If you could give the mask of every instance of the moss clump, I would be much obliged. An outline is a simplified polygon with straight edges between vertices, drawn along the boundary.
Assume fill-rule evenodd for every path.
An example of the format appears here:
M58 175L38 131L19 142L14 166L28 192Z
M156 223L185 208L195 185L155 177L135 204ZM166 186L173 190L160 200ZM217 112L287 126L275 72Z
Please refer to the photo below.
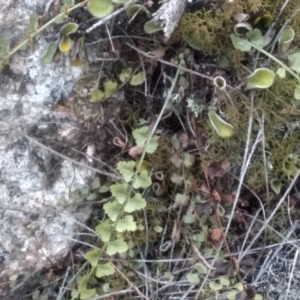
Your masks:
M208 9L204 6L195 12L189 12L183 15L177 34L184 40L188 41L192 39L196 42L203 53L212 55L216 55L230 51L232 66L235 69L239 67L239 63L245 54L233 48L229 37L233 30L235 23L233 19L234 14L241 12L250 14L253 21L257 15L262 12L276 16L280 10L282 4L282 0L236 0L232 2L222 1L222 5L214 5ZM278 21L279 26L283 24L299 7L299 0L291 0L283 12ZM297 14L289 25L293 27L295 31L295 43L300 39L300 14Z
M292 179L300 165L300 156L295 152L300 143L300 126L297 122L300 112L300 102L295 102L293 94L297 81L289 76L284 79L277 78L271 88L267 90L258 90L254 92L254 120L251 141L253 143L261 127L261 119L264 118L264 130L265 150L261 143L258 145L247 174L245 183L257 191L265 186L265 175L267 171L269 179L276 178L284 181ZM250 13L250 19L252 23L259 14L263 13L272 14L275 18L282 6L282 0L237 0L230 3L223 1L221 5L216 5L208 9L204 6L195 12L189 12L184 15L178 30L178 34L187 41L192 37L203 53L213 55L218 55L223 53L230 54L232 66L238 77L246 76L244 68L241 63L246 54L233 48L229 35L233 32L235 24L233 17L236 12ZM234 104L230 104L220 97L218 105L219 112L225 120L234 126L235 130L234 136L228 139L221 139L212 128L207 116L203 115L200 125L205 127L209 145L208 150L201 156L205 165L229 158L233 166L233 170L238 174L243 158L248 126L248 117L250 113L250 104L237 93L230 91L230 96ZM278 27L285 23L300 6L299 0L291 0L284 10L277 23ZM292 45L296 45L300 38L300 14L297 14L289 25L295 30L296 37ZM268 67L276 72L278 66L271 63ZM269 168L265 170L264 154L265 154ZM251 69L251 56L247 56L250 60L249 66Z
M256 191L262 189L265 185L265 173L268 172L269 179L275 178L284 181L291 180L300 166L300 156L296 151L300 144L300 122L298 121L300 112L297 108L300 103L293 103L293 89L295 85L295 80L288 78L284 79L277 78L273 86L268 90L259 90L254 92L254 119L251 137L251 143L253 143L261 127L260 120L264 117L265 154L269 168L265 170L263 147L261 142L258 144L246 177L245 182L248 186ZM236 93L230 91L230 96L234 102L234 106L226 102L219 101L219 110L225 120L234 126L234 135L230 138L226 139L219 137L204 114L200 124L205 126L209 145L208 150L202 155L202 159L205 165L228 158L230 159L234 171L238 176L243 159L248 127L249 118L251 107L249 103Z

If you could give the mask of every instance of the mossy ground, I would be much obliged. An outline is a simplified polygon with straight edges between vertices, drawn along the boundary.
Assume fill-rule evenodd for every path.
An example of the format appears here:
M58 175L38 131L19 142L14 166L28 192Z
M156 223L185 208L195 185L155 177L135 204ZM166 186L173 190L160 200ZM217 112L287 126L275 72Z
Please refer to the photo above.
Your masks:
M257 222L250 228L252 220L246 219L263 206L252 197L254 192L262 198L266 191L266 174L269 180L276 179L283 185L289 183L300 167L299 147L300 143L300 104L294 100L295 80L288 76L284 79L277 77L272 87L267 90L257 90L253 92L253 112L248 92L238 88L228 90L226 96L222 91L218 92L210 85L208 94L201 93L208 85L202 81L196 82L193 89L188 87L184 92L187 97L196 93L194 100L204 108L197 118L188 110L184 101L179 114L184 123L182 127L177 116L167 117L160 123L159 129L160 135L159 144L155 153L146 155L145 160L150 167L153 182L163 190L160 194L151 186L144 190L139 190L148 202L146 208L135 213L134 218L145 230L127 231L119 235L130 244L130 252L111 257L104 255L101 262L113 261L120 271L102 278L90 277L88 284L88 288L95 288L98 294L113 293L127 289L129 282L145 293L156 292L169 286L166 290L171 294L177 292L183 294L190 286L179 286L182 281L187 281L187 274L194 273L204 279L203 273L197 274L193 268L196 261L201 261L191 246L195 245L201 255L210 261L216 256L223 235L212 237L213 230L223 230L226 226L241 168L246 142L250 115L253 114L253 126L250 138L250 150L261 128L263 132L247 171L241 198L238 202L233 223L226 238L231 251L240 251L245 236L251 228L250 239L259 229L263 223L261 213L259 216L261 223ZM267 58L261 55L257 62L255 53L244 53L234 48L230 39L234 26L233 15L238 12L249 13L254 19L259 11L276 16L282 7L282 0L236 0L232 2L222 1L210 1L205 5L200 4L184 14L176 34L184 41L188 41L191 33L201 47L201 51L194 51L194 56L205 63L207 58L215 58L224 53L230 57L230 66L224 69L215 64L211 71L222 69L229 85L237 87L253 69L255 63L265 65ZM111 168L115 168L118 161L129 161L140 159L128 156L128 150L133 144L132 131L141 125L141 119L153 122L162 107L162 91L166 87L154 78L148 78L155 83L155 90L149 83L150 91L153 95L152 102L145 96L143 87L125 88L125 101L118 116L114 120L120 128L110 127L101 127L101 140L110 141L117 136L128 139L122 151L110 142L105 158ZM278 243L281 239L273 228L283 234L288 225L286 220L294 216L298 209L283 206L274 217L265 235L254 245ZM220 115L235 128L233 136L225 139L218 136L207 117L207 113L212 104L217 108ZM239 267L243 268L243 260L235 270L230 264L232 261L224 259L225 255L230 256L227 248L223 247L218 257L223 265L220 272L211 276L207 282L218 282L220 274L229 277L231 289L238 281ZM219 164L227 159L230 163L230 172L211 179L207 175L207 167L212 163ZM200 128L204 133L206 142L205 150L197 150L195 139L189 131L189 127ZM291 0L279 19L278 28L300 7L298 0ZM106 218L102 203L96 205L90 226L92 230ZM290 23L297 35L290 50L295 50L300 38L300 13ZM207 283L198 299L207 299L217 294ZM177 194L189 196L186 204L175 206ZM188 167L180 162L187 155L194 155L195 161ZM268 194L265 210L268 216L275 201ZM84 241L101 248L103 244L97 236ZM78 289L80 278L72 283L67 299L71 299L71 289ZM84 276L90 272L91 266L87 264L80 275ZM134 57L132 49L126 48L126 59ZM172 79L174 75L174 69L165 68L167 75ZM266 66L276 72L278 66L271 62ZM81 254L75 260L81 266L85 260ZM149 44L143 40L143 47L153 50L153 43ZM174 56L175 51L168 49L166 60ZM175 149L173 136L177 136L180 147ZM107 72L106 76L118 78L118 74ZM183 134L188 141L181 141L177 134ZM182 258L181 263L164 260ZM158 171L163 175L159 180L155 175ZM194 124L188 124L188 113ZM193 291L192 297L184 299L193 299L198 291ZM161 249L168 244L172 245L167 250ZM127 299L122 294L115 299ZM166 299L167 295L161 296L154 299ZM107 190L105 196L110 197L111 193ZM108 186L114 183L106 181ZM228 292L227 286L223 291ZM224 211L220 213L220 206Z
M254 125L252 135L252 143L262 125L257 121L263 117L265 121L264 126L265 151L270 168L266 170L263 159L262 146L259 145L248 172L245 183L251 187L259 190L265 186L265 173L269 173L269 179L278 178L283 181L291 179L299 166L298 156L295 152L300 142L300 135L292 130L288 136L284 134L297 120L299 113L298 109L300 104L294 101L293 93L296 82L293 78L288 77L284 79L277 78L273 86L267 91L257 90L254 96ZM263 11L276 17L281 8L283 1L269 0L263 1L255 0L249 1L241 0L228 3L222 1L209 10L204 7L194 12L187 12L183 17L177 34L185 39L193 32L193 36L201 46L203 53L217 56L223 53L230 53L231 63L229 70L234 70L236 77L244 77L249 74L245 71L245 64L250 70L255 59L254 54L249 55L237 50L233 47L230 39L235 23L232 16L238 12L248 13L253 16ZM241 165L247 132L248 122L251 107L249 103L234 92L229 94L234 103L234 107L216 94L219 107L227 121L235 127L235 135L228 140L220 138L210 126L205 117L199 123L205 122L205 126L210 144L207 152L203 154L203 160L207 163L215 161L220 161L227 157L237 166ZM298 0L291 0L278 21L278 28L299 8ZM292 44L296 48L300 35L300 15L298 14L290 24L295 31L296 38ZM278 66L271 65L267 67L276 71ZM266 57L261 56L261 62L265 62Z

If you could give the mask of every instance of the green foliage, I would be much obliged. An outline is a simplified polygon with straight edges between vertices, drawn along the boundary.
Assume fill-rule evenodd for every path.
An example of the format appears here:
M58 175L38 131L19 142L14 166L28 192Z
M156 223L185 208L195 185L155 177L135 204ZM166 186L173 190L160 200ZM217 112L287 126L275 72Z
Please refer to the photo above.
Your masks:
M130 83L132 86L136 86L141 84L145 81L145 77L144 72L140 72L132 76L131 81L130 79Z
M45 54L41 59L41 62L45 64L47 64L51 63L55 54L57 50L58 46L59 43L57 42L53 42L49 44L47 50Z
M260 88L260 89L269 88L274 82L275 78L275 74L273 71L266 68L257 68L253 73L246 77L246 87L247 89Z
M111 221L115 222L117 219L122 208L122 205L116 200L108 202L102 206L105 212L109 217Z
M290 68L298 73L300 73L300 52L298 52L296 53L290 54L288 57L289 62L290 64Z
M104 264L98 264L96 270L95 275L97 278L101 278L106 276L113 275L115 272L114 266L109 262L108 262Z
M188 273L187 276L187 280L192 284L198 284L200 281L199 275L196 273Z
M255 30L248 31L246 34L246 35L249 39L255 46L259 48L263 48L265 45L265 41L261 31L258 29L253 29Z
M26 33L27 35L35 31L38 27L38 17L37 13L34 12L30 17L29 19L29 23L26 29Z
M101 256L101 252L97 249L94 249L86 253L85 257L88 262L93 266L91 267L96 267L98 265L98 261Z
M109 242L111 236L113 232L112 224L111 223L108 219L104 221L96 226L95 230L99 235L102 241L105 242Z
M121 73L119 74L119 78L122 83L126 82L131 76L133 70L131 69L133 68L128 67L130 68L126 68L122 69Z
M65 13L67 12L69 13L85 5L86 4L85 0L75 5L73 0L65 0L61 12L46 23L42 26L38 27L38 16L35 12L30 16L26 30L26 37L12 49L9 49L8 44L6 37L0 37L0 73L4 66L8 61L17 51L22 50L26 50L33 38L54 24L58 24L63 22L66 16ZM48 48L47 52L41 60L44 63L50 63L56 51L55 43L51 43ZM69 39L66 36L57 44L64 52L68 52L68 49L72 46ZM77 25L76 23L73 27L73 33L75 28Z
M234 127L230 124L225 121L218 115L217 115L215 111L211 110L208 114L211 124L216 131L219 136L223 138L227 138L232 136Z
M98 89L96 89L92 91L91 96L90 102L94 103L99 102L103 99L105 95L104 96L104 92Z
M123 232L127 230L128 231L136 231L137 227L137 226L134 220L132 215L125 215L124 217L119 219L116 225L116 231L119 232Z
M300 84L299 82L295 89L294 93L294 97L296 100L300 100Z
M68 23L62 27L61 30L61 35L62 35L61 39L59 43L59 48L61 52L66 53L70 51L73 45L73 41L72 40L69 36L77 31L78 27L79 26L75 23Z
M246 40L247 39L241 38L232 33L230 36L233 46L237 49L243 51L250 51L252 47L251 48L251 44Z
M129 199L124 207L124 211L130 213L131 213L137 210L144 209L146 206L146 200L144 199L140 193L136 193L134 197L132 197Z
M136 4L135 5L129 6L126 10L126 14L128 18L131 18L137 14L141 12L147 13L146 14L149 19L151 16L151 14L144 5Z
M111 256L116 254L119 253L123 253L128 251L128 244L123 240L125 239L120 238L113 241L108 242L107 244L107 248L106 253Z
M110 190L113 196L117 199L120 204L122 204L126 201L127 197L127 192L128 194L127 188L128 188L127 184L123 183L124 184L117 184L111 185Z
M9 48L7 38L5 36L1 36L3 37L0 37L0 58L7 54L9 52Z
M144 31L149 34L153 34L154 33L162 30L162 28L160 24L155 23L151 21L147 21L144 25Z
M215 292L219 291L223 289L223 285L212 281L213 282L209 282L209 288L214 292Z
M71 34L75 33L78 29L78 25L75 23L68 23L62 27L61 30L61 34L64 36L69 36Z
M109 98L110 97L117 91L118 85L117 83L112 81L113 80L109 80L105 82L104 87L104 92L105 98Z
M71 38L67 37L64 36L60 41L59 46L59 48L62 53L66 53L70 51L72 47L73 44Z
M143 126L143 127L133 130L132 134L138 147L144 148L146 145L146 143L148 135L149 128L147 126ZM150 138L147 145L146 150L147 153L151 153L151 154L155 152L158 146L158 143L159 137L154 135L154 136Z
M103 18L107 16L113 12L114 8L114 6L111 0L100 0L102 1L94 0L90 0L87 7L89 12L95 17L99 18Z
M135 163L134 161L128 161L130 162L123 161L119 161L117 165L117 169L121 174L126 183L130 182L135 173L134 171Z

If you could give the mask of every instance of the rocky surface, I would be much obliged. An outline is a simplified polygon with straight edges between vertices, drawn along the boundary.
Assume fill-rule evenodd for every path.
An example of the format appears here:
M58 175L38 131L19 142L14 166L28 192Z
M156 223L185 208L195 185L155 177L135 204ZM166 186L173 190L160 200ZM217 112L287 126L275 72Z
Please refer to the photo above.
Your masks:
M82 72L81 68L71 66L67 57L63 57L54 63L45 66L40 63L40 59L45 52L48 42L47 34L42 34L36 38L29 50L17 53L10 62L8 67L0 75L0 140L0 224L1 228L0 243L0 278L1 282L13 274L17 274L30 270L35 270L49 264L49 260L54 262L67 252L72 238L78 226L74 220L83 222L88 218L90 211L88 207L65 210L57 208L57 201L62 197L68 198L69 192L86 184L95 175L88 169L78 167L68 160L64 160L28 140L24 135L31 135L60 152L68 148L72 139L82 131L76 129L77 124L61 112L57 112L54 108L60 98L69 94ZM1 35L7 36L11 45L20 40L27 25L30 14L35 11L40 14L44 12L46 5L54 1L44 0L0 0L0 21Z

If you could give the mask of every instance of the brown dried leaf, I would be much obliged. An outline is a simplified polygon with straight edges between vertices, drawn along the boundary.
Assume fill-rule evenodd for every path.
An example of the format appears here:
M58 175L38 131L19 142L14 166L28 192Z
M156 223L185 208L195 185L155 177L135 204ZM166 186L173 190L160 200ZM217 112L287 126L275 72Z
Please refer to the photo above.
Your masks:
M210 230L209 231L209 236L212 242L216 244L219 244L222 239L223 235L223 230L220 228L214 228Z
M134 146L130 148L128 152L128 153L131 157L135 158L140 155L141 155L144 149L138 146Z
M113 52L118 56L120 55L122 48L122 44L119 39L115 39L111 40L109 44L112 52Z
M220 193L217 189L216 187L212 192L212 196L214 197L215 201L219 202L220 204L221 200L221 196Z
M201 188L199 189L202 194L206 196L211 194L211 193L206 184L207 183L201 183L203 184L199 187Z
M187 206L189 202L190 198L188 194L183 194L177 193L175 197L175 204L174 202L173 207L174 209L180 206Z
M246 223L244 213L243 214L239 208L236 213L236 219L238 223L246 224L244 223Z
M293 195L287 199L287 205L288 203L289 207L293 207L297 205L298 202L299 204L299 199L294 195Z
M165 54L166 50L170 47L160 47L156 49L147 53L150 56L161 59Z
M170 178L171 182L175 184L180 186L183 182L183 177L175 173L173 173Z
M207 172L210 179L212 180L216 177L220 178L224 176L225 173L222 167L221 163L213 162L207 167Z
M189 143L189 138L187 134L183 132L179 133L178 134L178 139L180 143L182 149L184 149L188 147Z
M221 261L222 260L217 260L214 266L216 269L216 273L220 275L226 275L230 277L234 275L234 269L231 262L227 260Z
M198 216L198 217L202 217L200 216L205 213L206 214L209 216L210 216L212 208L212 201L210 200L205 200L207 201L203 201L200 203L196 203L194 208L195 212Z
M228 172L230 171L231 163L229 159L227 158L225 158L221 164L221 166L224 172Z
M236 294L236 296L235 300L247 300L247 295L246 290L245 292L244 290Z
M290 105L287 104L287 105L279 112L283 114L298 115L300 114L300 111L295 108L294 106Z
M157 66L158 62L150 58L146 58L145 57L144 62L146 65L146 74L152 75L154 70Z
M198 185L196 179L195 180L194 176L190 175L192 176L189 176L189 178L185 180L185 191L187 192L192 191L196 189Z
M113 140L113 144L121 148L124 148L125 146L125 142L118 137L114 137Z
M232 204L234 201L235 196L232 194L228 194L230 195L223 195L222 199L225 203Z
M181 220L176 220L174 223L172 233L171 239L174 241L179 242L181 234L182 222Z
M174 167L180 168L182 164L183 160L180 158L179 154L175 153L171 158L171 160L170 158L171 162L176 166Z
M236 22L239 23L246 21L249 19L249 14L239 13L241 12L234 14L233 17Z
M239 264L238 260L234 257L232 257L232 260L231 258L233 265L234 269L237 273L239 270Z
M173 36L166 41L164 35L160 35L162 34L156 36L156 38L162 43L160 44L165 44L167 46L171 46L179 42L180 41L180 37L178 35L177 37Z
M248 286L247 286L245 291L246 291L247 296L245 300L250 300L254 299L256 294L254 289L252 287Z

